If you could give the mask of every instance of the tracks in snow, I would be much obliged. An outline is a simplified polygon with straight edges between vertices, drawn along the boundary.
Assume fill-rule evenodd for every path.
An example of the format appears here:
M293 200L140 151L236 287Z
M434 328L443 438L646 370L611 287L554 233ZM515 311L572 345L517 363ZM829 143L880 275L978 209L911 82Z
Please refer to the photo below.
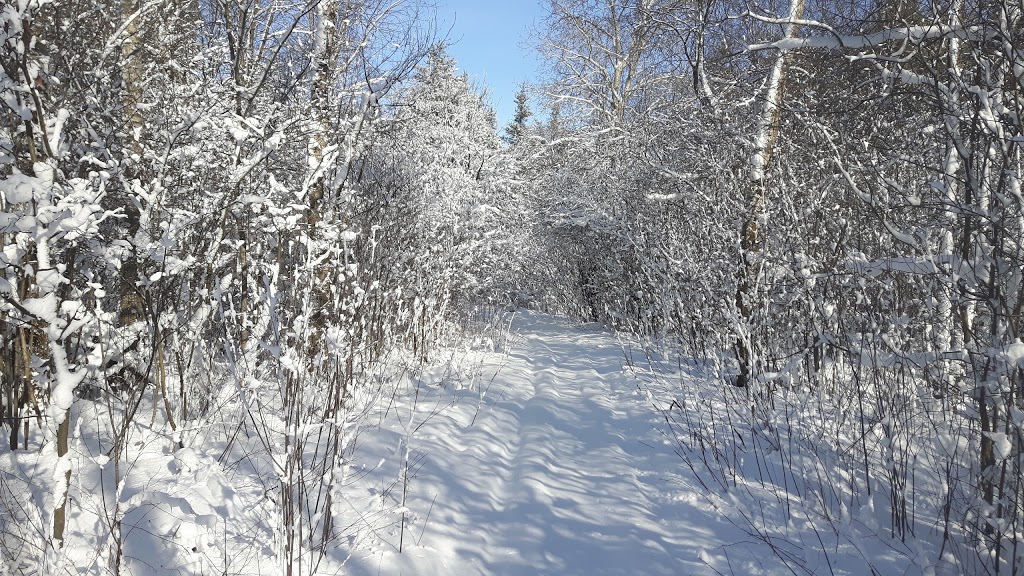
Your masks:
M472 403L472 396L427 420L418 433L413 446L427 457L412 483L409 507L424 525L413 527L415 545L402 550L377 551L374 557L359 556L350 565L356 574L443 574L560 575L703 574L711 571L697 559L702 544L717 521L698 508L679 475L682 466L656 428L657 416L638 391L634 379L622 370L623 354L614 338L600 331L575 328L564 321L544 315L524 314L513 325L518 341L485 394Z

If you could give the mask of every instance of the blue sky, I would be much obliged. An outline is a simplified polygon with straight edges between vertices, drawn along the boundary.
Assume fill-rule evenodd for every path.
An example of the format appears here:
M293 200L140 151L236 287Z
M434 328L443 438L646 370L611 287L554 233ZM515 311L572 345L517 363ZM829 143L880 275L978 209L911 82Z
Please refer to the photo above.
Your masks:
M458 64L480 86L488 86L492 105L498 113L499 129L510 121L514 111L514 97L520 82L534 80L538 71L538 62L534 52L529 47L529 34L534 21L542 15L540 0L439 0L437 13L439 33L447 36L453 44L450 49Z

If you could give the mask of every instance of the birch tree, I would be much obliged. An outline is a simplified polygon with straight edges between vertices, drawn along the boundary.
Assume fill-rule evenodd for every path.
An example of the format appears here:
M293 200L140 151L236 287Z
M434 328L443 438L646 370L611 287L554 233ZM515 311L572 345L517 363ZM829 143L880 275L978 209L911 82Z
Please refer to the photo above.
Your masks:
M564 113L575 109L581 118L592 126L621 128L638 118L644 118L665 105L669 92L663 89L678 65L664 38L665 29L659 17L674 11L674 2L667 0L550 0L546 18L538 38L538 49L547 61L554 81L547 89L548 95L560 102Z
M748 384L757 363L751 333L748 328L756 296L757 287L762 265L758 257L762 240L761 228L763 224L770 185L765 172L771 161L779 134L781 114L784 101L789 59L788 51L783 48L776 55L769 75L765 83L751 157L749 170L750 190L748 194L749 212L741 233L741 255L743 260L737 292L737 307L742 321L736 348L740 371L734 384L741 387ZM782 42L796 38L799 31L798 21L803 18L805 0L791 0Z
M1009 414L1019 401L1016 344L1020 327L1013 310L1020 305L1016 289L1019 252L1013 239L1019 236L1021 205L1016 199L1019 175L1016 124L1005 120L1018 113L1016 54L1003 39L1015 37L1020 17L1016 8L1001 4L971 7L955 2L949 12L909 15L918 19L876 28L861 35L837 33L831 26L814 20L802 23L817 33L804 38L786 38L767 45L793 50L829 50L842 55L857 50L859 60L872 62L885 87L888 102L923 102L922 133L887 150L883 141L866 139L852 143L871 150L872 161L853 151L833 160L852 193L875 213L877 227L890 242L889 254L863 255L845 265L866 276L888 274L905 289L918 291L924 335L908 334L896 324L885 338L888 353L876 357L873 369L881 372L894 355L903 363L924 365L926 378L940 400L963 394L973 411L968 423L972 430L974 480L956 485L974 502L960 509L966 532L977 539L983 563L992 571L1019 570L1016 529L1007 528L1020 522L1018 467L1013 455L1020 448L1008 438L1020 433ZM874 118L876 133L891 129L888 118ZM949 398L949 409L956 410L957 398Z

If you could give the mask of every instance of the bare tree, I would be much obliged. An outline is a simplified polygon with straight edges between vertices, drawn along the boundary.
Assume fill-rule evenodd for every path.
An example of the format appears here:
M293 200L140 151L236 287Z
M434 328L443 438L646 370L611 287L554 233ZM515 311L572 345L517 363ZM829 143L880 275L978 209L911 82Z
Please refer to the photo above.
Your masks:
M748 194L749 213L743 225L741 236L741 256L743 260L737 292L737 306L740 317L745 323L749 322L762 265L758 257L762 240L761 228L765 215L768 192L771 185L767 178L766 169L772 160L779 134L782 108L784 103L789 59L788 51L783 48L776 55L769 75L765 82L750 161L749 175L751 188ZM739 372L735 385L746 386L750 379L756 362L751 333L746 326L741 325L736 350L739 363ZM803 17L805 0L792 0L785 21L783 41L796 38L799 31L799 22Z
M547 61L553 81L547 88L548 95L561 103L563 112L576 110L582 120L594 126L622 128L637 118L642 118L664 106L670 92L666 89L679 65L666 40L665 16L675 11L676 0L549 0L547 15L538 34L538 49Z

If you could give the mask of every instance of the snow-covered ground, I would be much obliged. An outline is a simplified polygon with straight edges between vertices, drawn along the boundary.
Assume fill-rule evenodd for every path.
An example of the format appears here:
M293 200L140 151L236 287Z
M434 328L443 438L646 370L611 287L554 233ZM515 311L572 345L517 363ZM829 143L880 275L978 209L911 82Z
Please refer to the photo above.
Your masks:
M406 529L399 553L400 527L390 526L385 539L370 549L355 551L347 565L352 574L505 574L630 574L667 575L715 573L702 559L724 543L736 544L744 536L709 509L660 426L658 416L626 365L622 347L611 335L595 327L575 327L557 318L522 311L512 323L513 336L503 353L485 358L481 377L456 395L452 406L440 410L438 395L419 398L410 444L415 471L408 488ZM403 425L366 437L357 452L363 460L400 459L404 448ZM380 495L383 474L366 476L363 494ZM406 398L394 410L407 423L413 398Z
M706 574L957 574L948 543L943 553L939 510L917 509L906 538L892 534L884 484L875 479L866 495L845 467L852 465L820 433L829 426L826 397L810 391L787 392L776 408L752 416L746 391L723 385L721 378L653 352L646 355L598 326L576 326L561 318L520 311L511 323L511 339L495 353L480 355L472 377L448 378L446 386L419 380L389 407L380 427L365 432L355 461L376 464L346 491L354 518L375 518L373 528L354 541L346 567L354 575L401 574L701 575ZM937 477L920 477L914 489L924 492L938 490ZM408 482L394 482L403 477L398 463L410 461Z
M599 326L575 326L565 319L521 311L511 318L506 336L478 340L472 349L449 350L447 360L426 369L402 371L397 384L359 392L351 403L361 416L351 418L347 463L334 490L335 535L322 555L308 555L295 574L386 575L518 575L889 574L944 574L934 543L941 541L930 510L915 516L917 535L902 541L889 534L887 513L876 501L824 479L843 461L821 442L795 433L791 446L743 449L781 437L756 430L735 439L717 420L741 416L742 392L673 364L635 353ZM65 554L49 554L48 567L35 565L33 545L45 537L45 523L29 504L3 511L5 520L22 523L22 530L4 529L6 553L18 553L12 573L151 574L279 574L279 480L247 420L228 396L211 421L174 434L138 419L127 439L126 459L117 469L89 439L104 423L103 405L80 401L77 416L82 439L73 448L78 464L72 483L70 523ZM49 485L36 454L18 451L0 457L4 489L43 504L50 496L36 487ZM819 514L821 499L835 498L835 516ZM805 421L788 412L777 428Z

